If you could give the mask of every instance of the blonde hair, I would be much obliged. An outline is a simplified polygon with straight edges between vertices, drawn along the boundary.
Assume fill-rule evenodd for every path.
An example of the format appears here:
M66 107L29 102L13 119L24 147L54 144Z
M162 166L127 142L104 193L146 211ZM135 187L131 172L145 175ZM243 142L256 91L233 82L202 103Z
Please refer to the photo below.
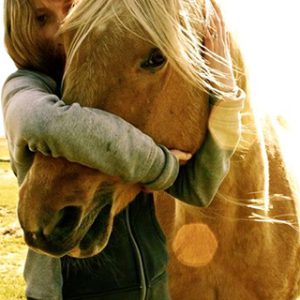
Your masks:
M5 43L8 53L18 68L38 69L41 64L37 36L35 28L35 17L33 8L31 2L28 0L5 0L4 9L4 21L5 39Z
M217 56L203 46L203 32L209 22L209 18L214 14L212 5L207 17L203 15L205 0L146 0L142 1L130 0L99 0L95 1L77 0L74 8L66 18L62 30L63 32L77 30L69 50L66 71L79 48L91 31L96 29L109 23L113 18L118 21L128 30L139 36L141 39L147 39L138 32L138 28L142 27L146 33L150 36L150 42L161 50L175 69L180 72L183 77L196 87L220 94L225 94L221 90L217 90L211 83L216 83L217 79L223 76L220 71L210 68L204 58L203 54L213 56L224 64L226 63L224 59ZM126 10L134 18L130 25L123 17Z
M39 32L39 25L36 19L35 9L31 0L5 0L4 7L4 39L6 48L8 53L18 68L23 68L42 72L53 77L54 78L59 80L61 75L63 66L57 64L64 63L64 59L54 57L53 52L54 45L45 42Z

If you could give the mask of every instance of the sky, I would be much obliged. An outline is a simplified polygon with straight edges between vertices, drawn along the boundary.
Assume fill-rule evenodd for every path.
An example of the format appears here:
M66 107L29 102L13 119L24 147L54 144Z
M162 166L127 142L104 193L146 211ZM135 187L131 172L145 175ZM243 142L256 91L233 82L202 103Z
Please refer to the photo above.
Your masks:
M300 0L219 0L222 9L229 29L235 36L242 49L249 71L250 76L252 100L260 104L271 113L287 115L294 127L300 128L300 122L298 117L300 108L300 93L296 90L300 83L300 76L298 75L300 68L300 20L299 16L300 6ZM0 75L0 86L2 86L5 79L15 68L13 64L6 53L3 43L3 0L0 0ZM4 135L3 121L1 112L0 117L0 136Z

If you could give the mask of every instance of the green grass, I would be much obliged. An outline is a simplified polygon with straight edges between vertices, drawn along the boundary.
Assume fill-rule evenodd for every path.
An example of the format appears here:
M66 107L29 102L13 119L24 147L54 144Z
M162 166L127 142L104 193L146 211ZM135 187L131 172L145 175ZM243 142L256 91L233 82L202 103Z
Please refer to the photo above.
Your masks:
M0 300L10 300L25 299L24 294L25 286L22 275L26 252L27 250L23 240L22 233L19 227L16 214L17 198L18 191L17 182L8 162L0 162ZM0 159L7 159L9 155L8 154L7 145L5 139L0 138Z

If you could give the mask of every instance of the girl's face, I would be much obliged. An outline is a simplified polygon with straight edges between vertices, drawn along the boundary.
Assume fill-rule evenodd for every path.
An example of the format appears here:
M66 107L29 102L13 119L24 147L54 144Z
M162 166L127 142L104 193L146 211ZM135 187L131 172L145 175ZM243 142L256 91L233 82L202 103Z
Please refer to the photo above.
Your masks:
M33 0L33 4L35 11L35 16L38 28L38 32L40 33L42 39L53 44L54 47L61 46L62 42L60 40L56 35L61 23L67 14L69 10L72 5L73 0Z

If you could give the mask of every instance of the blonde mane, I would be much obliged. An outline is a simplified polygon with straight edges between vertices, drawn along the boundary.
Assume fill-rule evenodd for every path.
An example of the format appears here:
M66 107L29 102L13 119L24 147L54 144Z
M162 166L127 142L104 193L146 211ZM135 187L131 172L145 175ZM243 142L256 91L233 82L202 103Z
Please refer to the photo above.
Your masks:
M204 54L212 56L223 63L227 62L203 46L203 38L204 32L209 24L209 20L212 14L212 7L209 1L195 0L151 0L146 1L124 0L117 1L111 0L100 0L96 1L76 0L73 8L63 24L62 32L72 31L76 29L76 34L69 49L66 71L76 53L87 37L94 30L100 30L105 27L110 21L119 22L121 26L143 39L148 39L137 32L136 28L142 28L149 37L148 41L160 49L168 59L169 63L187 80L193 85L200 89L216 93L221 95L226 94L212 86L212 83L217 83L224 91L224 86L218 82L218 78L224 76L220 71L210 68L207 64L204 58ZM127 11L132 18L131 22L125 21L122 14ZM204 7L207 7L207 16L204 15Z

